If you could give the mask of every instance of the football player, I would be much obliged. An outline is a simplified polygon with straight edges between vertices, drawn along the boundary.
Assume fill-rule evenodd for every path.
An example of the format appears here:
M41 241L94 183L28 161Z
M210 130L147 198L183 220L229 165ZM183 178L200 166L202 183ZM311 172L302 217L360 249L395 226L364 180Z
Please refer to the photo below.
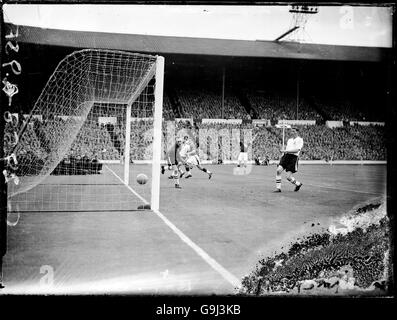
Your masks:
M175 188L181 189L180 183L180 179L183 175L184 173L181 167L183 163L182 162L180 156L180 150L182 146L182 139L178 138L173 146L167 153L167 155L168 169L173 171L172 175L168 178L175 180ZM164 166L161 166L161 173L164 174L165 170Z
M192 177L191 170L195 167L196 167L200 170L208 174L208 177L210 180L212 176L212 172L211 172L207 169L201 166L200 161L200 159L194 146L192 142L190 141L188 136L185 136L184 139L183 145L181 149L180 154L181 158L185 165L186 173L186 177L184 178L188 178Z
M278 165L276 175L276 190L273 192L281 192L281 173L285 170L287 174L287 180L296 186L294 190L296 193L302 187L302 183L297 180L293 177L293 173L297 172L298 168L298 161L300 152L303 146L303 139L299 136L298 132L298 128L291 128L291 138L287 142L287 146L283 149L280 150L283 154Z

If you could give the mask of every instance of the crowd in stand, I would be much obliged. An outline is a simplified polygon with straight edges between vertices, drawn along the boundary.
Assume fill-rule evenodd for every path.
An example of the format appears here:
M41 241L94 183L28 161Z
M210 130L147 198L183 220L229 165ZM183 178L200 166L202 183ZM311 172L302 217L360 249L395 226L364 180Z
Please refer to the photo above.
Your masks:
M223 114L221 108L221 96L209 90L186 89L177 93L179 101L179 117L195 119L191 121L174 121L177 113L168 96L164 94L163 107L163 135L162 139L163 155L169 147L167 137L167 121L171 121L176 125L175 132L183 128L188 129L199 148L201 158L220 162L237 158L239 150L239 141L251 140L250 150L251 160L260 159L278 160L280 156L280 149L282 142L281 130L271 126L256 126L251 123L236 124L216 123L201 123L200 118L249 119L254 115L241 105L240 100L230 91L226 91ZM307 160L386 160L385 128L380 126L345 126L332 129L324 125L314 125L301 127L300 133L305 142L300 159ZM124 158L125 132L125 115L117 105L108 107L98 106L97 116L110 116L117 119L116 123L108 124L98 122L98 118L85 122L69 147L66 157L83 157L100 160L119 160ZM27 159L45 159L49 150L59 150L58 146L67 143L69 132L64 127L73 128L73 122L58 117L49 119L31 119L22 138L24 147L18 151ZM247 97L252 108L261 119L296 119L296 101L287 95L273 95L262 92L248 92ZM150 159L152 150L151 145L153 139L152 120L141 120L132 121L131 132L130 157L132 161ZM316 99L310 102L325 110L332 120L366 120L364 113L353 107L349 101L341 103ZM299 107L299 120L318 120L322 117L317 111L309 108L309 104L303 98ZM153 117L152 105L146 105L143 113L138 101L132 108L132 118ZM205 141L198 135L199 130L207 130L208 134ZM252 129L252 138L241 133L243 129ZM218 147L214 155L209 150L210 145ZM23 122L19 120L17 132L21 129ZM6 132L11 130L7 123Z
M257 112L259 118L266 119L297 119L298 114L298 119L305 120L321 120L321 115L317 111L309 107L305 100L300 100L297 107L297 98L286 94L265 93L255 92L249 92L247 96L252 106Z
M378 119L374 119L366 112L362 110L359 106L355 106L354 103L347 98L333 97L312 97L314 103L318 109L323 110L327 117L327 120L352 121L369 121L373 120L378 121L383 121L382 116L378 114Z
M170 101L167 95L164 95L163 100L163 119L166 120L175 119L176 116L173 109Z
M276 121L285 119L316 120L365 121L384 121L382 114L371 115L348 99L340 97L321 96L299 97L288 92L259 90L250 90L241 95L245 97L245 107L231 87L225 90L224 102L222 107L222 95L220 91L202 87L192 88L175 88L174 92L178 102L175 106L166 92L163 96L163 118L168 121L177 117L200 119L208 118L213 119L267 119ZM151 94L139 99L132 105L132 117L153 117L153 106L154 100ZM114 105L110 103L106 105L94 105L97 114L105 116L110 113L114 116L121 112L120 105Z
M176 122L175 133L184 127L192 139L199 148L199 154L202 160L211 160L215 162L236 159L239 152L239 142L250 143L249 150L250 160L261 159L279 160L282 141L282 130L273 126L255 126L251 124L199 123L193 124L188 121ZM385 128L381 126L346 126L332 129L324 125L313 125L311 126L301 126L300 134L303 138L305 143L300 158L304 160L386 160ZM122 124L100 124L92 122L85 122L65 157L85 157L90 159L107 160L119 160L124 158L125 128ZM53 138L65 123L59 119L44 122L35 119L31 125L27 126L24 136L24 149L19 154L32 159L45 159L49 150L54 150L52 144L61 142ZM152 121L140 120L132 122L131 127L130 160L146 160L151 158L152 154L151 144L153 139ZM162 139L163 155L168 147L167 137L167 122L163 120L163 135ZM51 124L52 134L45 133ZM286 131L285 144L289 134Z
M228 91L225 93L223 110L222 114L222 98L220 94L211 90L195 89L185 89L181 90L176 90L181 104L181 118L190 118L201 119L205 118L226 119L250 119L251 115L246 110L238 100L237 96Z
M280 92L250 91L245 94L247 105L244 107L237 97L237 94L230 89L226 90L224 100L224 105L222 111L222 97L219 91L213 91L209 89L197 88L185 88L175 90L180 102L180 117L200 119L206 118L239 119L252 119L255 113L257 118L262 119L275 119L280 120L285 119L316 120L335 120L358 121L382 121L385 119L375 119L355 105L348 99L308 97L300 97L297 104L297 96L284 92ZM163 111L165 115L165 119L171 119L175 116L170 101L165 94Z
M245 109L238 100L236 96L230 93L225 94L224 109L224 118L229 119L251 119L251 115L247 113Z
M222 114L221 107L222 104L220 95L214 92L208 91L189 89L185 89L183 90L178 90L177 92L181 106L181 110L180 110L182 118L189 118L191 117L199 119L206 118L222 118Z
M300 126L300 134L305 141L303 149L300 156L301 160L323 160L327 161L338 160L386 160L386 151L385 128L381 126L350 126L335 128L330 128L324 125L312 125L308 126ZM280 149L282 146L282 130L274 127L258 126L254 126L251 124L231 124L213 123L199 124L195 126L180 123L177 129L185 128L190 129L196 140L196 144L200 146L200 158L215 160L213 157L217 155L219 160L227 160L236 159L239 151L239 142L242 141L249 144L252 141L250 148L252 156L251 160L262 159L278 160L281 156ZM202 146L205 144L209 145L213 139L218 141L218 148L214 155L211 155L208 146ZM208 129L204 136L207 136L208 141L200 141L198 130ZM246 136L243 129L252 129L251 135ZM286 144L288 137L288 130L286 130L284 143ZM206 153L202 152L206 149ZM229 138L222 138L229 136Z
M385 131L384 127L378 126L351 126L335 128L329 128L323 125L314 125L312 126L301 126L300 134L304 140L304 145L300 157L303 160L323 160L327 161L338 160L386 160L386 152ZM281 129L277 129L272 127L262 127L253 129L256 134L256 140L253 145L253 154L257 157L263 157L264 155L271 159L277 160L280 156L279 150L282 144Z

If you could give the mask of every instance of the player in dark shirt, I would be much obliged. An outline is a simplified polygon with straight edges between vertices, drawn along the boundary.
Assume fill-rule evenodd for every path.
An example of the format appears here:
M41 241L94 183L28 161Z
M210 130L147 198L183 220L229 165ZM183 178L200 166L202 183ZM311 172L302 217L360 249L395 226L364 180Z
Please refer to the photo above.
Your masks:
M167 158L168 166L169 170L173 170L172 179L175 180L175 188L181 188L179 182L180 177L185 173L181 170L182 162L180 158L179 152L182 145L182 139L178 138L176 142L170 149L167 153ZM163 175L165 170L164 166L161 166L161 171Z
M250 145L251 144L244 144L241 140L240 142L240 152L238 158L238 167L241 167L241 164L244 163L244 168L248 167L247 166L248 160L248 149Z

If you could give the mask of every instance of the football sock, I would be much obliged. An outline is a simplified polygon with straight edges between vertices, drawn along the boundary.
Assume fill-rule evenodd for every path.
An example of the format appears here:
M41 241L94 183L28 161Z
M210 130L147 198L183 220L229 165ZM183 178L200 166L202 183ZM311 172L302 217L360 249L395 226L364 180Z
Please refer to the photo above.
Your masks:
M176 186L178 184L179 186L179 180L180 176L179 172L181 171L178 172L178 170L175 170L173 173L173 178L175 182Z
M292 176L286 179L292 183L292 184L296 185L300 185L301 183Z
M281 174L278 174L277 172L276 177L276 187L277 189L281 189Z

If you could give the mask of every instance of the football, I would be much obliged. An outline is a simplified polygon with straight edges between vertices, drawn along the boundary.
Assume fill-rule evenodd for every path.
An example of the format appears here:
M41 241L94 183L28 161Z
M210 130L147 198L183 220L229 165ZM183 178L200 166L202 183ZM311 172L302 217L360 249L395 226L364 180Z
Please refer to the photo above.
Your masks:
M148 177L144 174L140 173L142 174L138 174L137 177L137 182L142 185L147 183L148 179Z

